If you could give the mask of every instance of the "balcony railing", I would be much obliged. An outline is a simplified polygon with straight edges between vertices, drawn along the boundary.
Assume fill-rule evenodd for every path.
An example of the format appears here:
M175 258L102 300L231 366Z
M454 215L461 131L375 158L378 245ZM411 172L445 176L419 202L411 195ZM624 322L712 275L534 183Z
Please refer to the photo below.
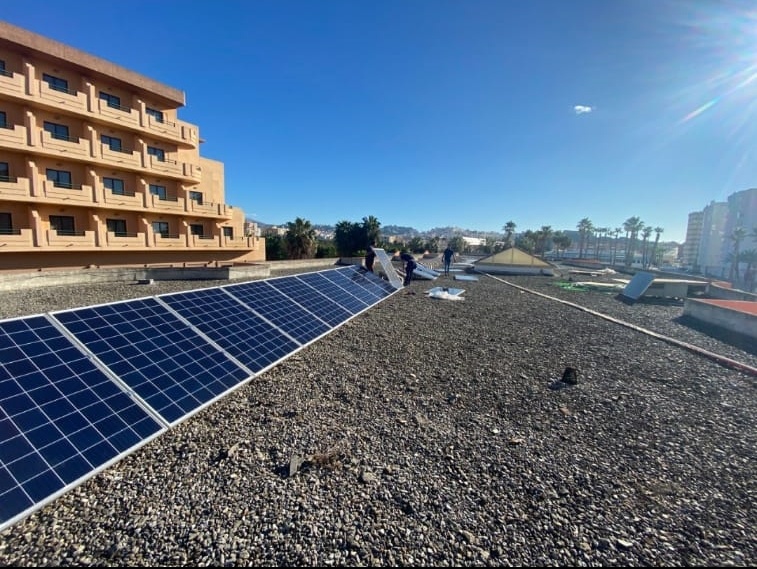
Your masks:
M9 75L0 75L0 93L17 96L24 96L25 78L24 74L5 72Z
M89 144L88 140L75 137L57 135L53 135L47 131L42 130L40 138L42 147L48 150L63 154L81 156L87 157L89 153Z
M64 201L78 203L93 203L93 194L92 187L87 185L55 183L49 180L44 180L42 185L43 189L43 197L58 201Z
M52 247L64 247L68 248L87 247L95 247L95 231L68 231L51 229L47 231L47 244Z
M165 159L161 160L154 156L149 154L148 168L157 172L181 176L183 175L183 164L171 159Z
M223 247L243 249L254 249L255 245L256 237L231 237L223 236L222 243Z
M50 86L46 81L37 80L38 86L38 93L40 98L58 106L63 106L80 111L85 112L87 108L87 95L83 92L76 91L56 86Z
M161 198L157 195L151 194L148 199L148 207L152 209L165 211L178 212L184 212L184 199L175 197L167 198Z
M116 193L109 189L101 186L96 194L96 202L113 206L137 208L144 208L144 195L140 193L136 193L132 191L125 191L122 193Z
M107 102L106 100L98 99L98 110L99 114L109 119L133 126L137 126L139 123L139 112L135 109Z
M0 200L27 200L30 196L30 186L28 178L18 178L10 176L0 176Z
M153 242L156 247L185 247L186 243L184 236L175 234L169 234L153 233Z
M194 247L206 248L211 247L219 247L220 245L218 237L215 237L211 235L206 236L204 235L191 235L191 245Z
M0 230L0 251L6 251L18 248L24 250L33 246L33 234L32 229L24 228L20 229Z
M133 167L141 167L141 157L139 153L131 149L124 148L116 149L106 144L101 144L101 158L110 162Z
M0 146L6 148L16 150L24 150L27 146L27 130L25 126L17 124L13 125L9 125L5 124L0 130Z
M145 233L134 233L110 232L110 231L106 233L106 244L110 247L143 247L146 245L145 238Z

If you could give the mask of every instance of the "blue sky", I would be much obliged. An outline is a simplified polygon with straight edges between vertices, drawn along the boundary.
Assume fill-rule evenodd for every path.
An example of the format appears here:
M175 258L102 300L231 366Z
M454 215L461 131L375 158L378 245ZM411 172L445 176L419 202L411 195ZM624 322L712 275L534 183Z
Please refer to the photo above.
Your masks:
M678 0L212 0L134 0L120 4L77 0L6 2L2 19L95 55L186 92L187 104L178 117L200 126L202 155L225 163L226 201L262 222L282 224L300 217L319 225L374 216L384 225L406 225L422 230L445 226L499 232L507 221L515 221L518 231L549 225L554 229L573 229L586 216L597 226L620 227L626 218L638 215L647 225L664 227L663 240L684 241L688 214L757 184L757 121L757 3L742 1Z

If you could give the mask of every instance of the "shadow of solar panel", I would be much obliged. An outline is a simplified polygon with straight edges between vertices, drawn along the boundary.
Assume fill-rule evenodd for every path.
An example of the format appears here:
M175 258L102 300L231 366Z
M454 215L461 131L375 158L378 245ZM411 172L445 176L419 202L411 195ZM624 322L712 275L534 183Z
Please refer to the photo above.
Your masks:
M221 288L211 288L202 290L159 296L159 298L249 369L256 373L284 358L300 347L294 341Z
M292 299L332 327L336 327L351 317L351 313L334 301L295 276L290 276L268 280L269 284Z
M43 315L0 322L0 529L17 521L162 432L163 428L155 419L98 367Z
M331 327L292 299L270 285L268 281L255 281L234 285L229 285L222 287L228 292L301 344L305 344L330 331Z
M354 315L362 311L371 306L371 303L356 296L351 292L332 281L325 275L337 272L332 269L321 272L315 272L298 275L298 278L320 291L338 303L344 308Z
M117 376L170 424L185 418L249 378L249 373L179 318L165 306L152 297L131 301L53 313L54 317L90 350Z

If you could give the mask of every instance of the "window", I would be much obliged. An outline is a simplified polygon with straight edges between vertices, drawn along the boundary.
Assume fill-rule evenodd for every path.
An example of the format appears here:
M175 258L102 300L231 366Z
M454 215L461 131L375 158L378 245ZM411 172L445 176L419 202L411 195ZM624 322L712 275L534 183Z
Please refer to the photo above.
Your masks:
M233 239L233 227L226 227L226 226L222 228L223 232L223 236L226 238Z
M120 103L121 103L120 97L101 91L99 94L99 98L107 103L107 106L111 108L120 109L122 108Z
M69 135L69 131L68 126L47 121L44 121L44 130L50 133L51 137L55 139L62 140L70 141Z
M11 215L10 213L0 212L0 235L7 235L14 234Z
M4 60L0 60L0 75L3 75L8 77L12 77L12 73L6 70L6 64Z
M75 230L74 217L68 216L64 216L50 215L50 221L51 229L56 230L59 235L75 235Z
M165 122L164 121L164 116L162 112L162 111L147 107L146 109L146 113L153 118L156 122L161 123Z
M204 228L202 224L189 224L191 236L192 235L194 235L202 237L204 234Z
M168 222L158 221L154 221L152 225L154 233L159 234L163 237L169 237L169 227Z
M71 189L73 186L71 176L71 172L53 169L46 169L46 176L47 180L52 181L55 187L67 188Z
M0 111L0 128L8 128L7 121L6 112L2 111Z
M107 177L103 178L104 187L109 190L115 195L125 195L124 182L122 179Z
M126 225L126 221L122 219L106 219L107 232L112 232L118 237L123 237L127 236Z
M147 151L149 156L154 156L158 161L165 162L165 154L164 150L159 148L148 146Z
M149 187L150 194L158 196L162 200L167 200L167 194L166 187L160 185L150 184Z
M121 139L119 138L106 135L101 135L101 142L108 147L111 151L120 152L122 151Z
M43 76L43 81L47 83L50 89L71 94L76 94L70 92L68 88L68 81L64 79L50 75L45 73Z
M7 182L12 181L10 180L9 169L9 163L5 162L0 162L0 181Z
M193 191L189 191L189 199L195 201L198 205L202 205L203 203L203 195L201 192Z

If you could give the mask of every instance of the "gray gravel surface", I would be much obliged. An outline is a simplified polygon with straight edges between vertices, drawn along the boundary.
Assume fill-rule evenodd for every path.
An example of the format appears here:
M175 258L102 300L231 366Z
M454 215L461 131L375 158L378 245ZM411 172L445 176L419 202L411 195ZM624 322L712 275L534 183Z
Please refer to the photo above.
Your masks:
M612 293L563 291L549 277L481 277L479 282L417 281L336 329L0 534L0 564L20 566L179 566L379 566L754 566L757 561L755 490L755 376L633 328L641 327L757 368L757 348L681 321L682 305L619 302ZM226 283L194 281L59 288L0 294L0 319ZM424 294L432 285L465 288L462 301L433 299ZM566 366L578 370L576 386L558 382ZM630 327L598 316L589 310L623 321Z

